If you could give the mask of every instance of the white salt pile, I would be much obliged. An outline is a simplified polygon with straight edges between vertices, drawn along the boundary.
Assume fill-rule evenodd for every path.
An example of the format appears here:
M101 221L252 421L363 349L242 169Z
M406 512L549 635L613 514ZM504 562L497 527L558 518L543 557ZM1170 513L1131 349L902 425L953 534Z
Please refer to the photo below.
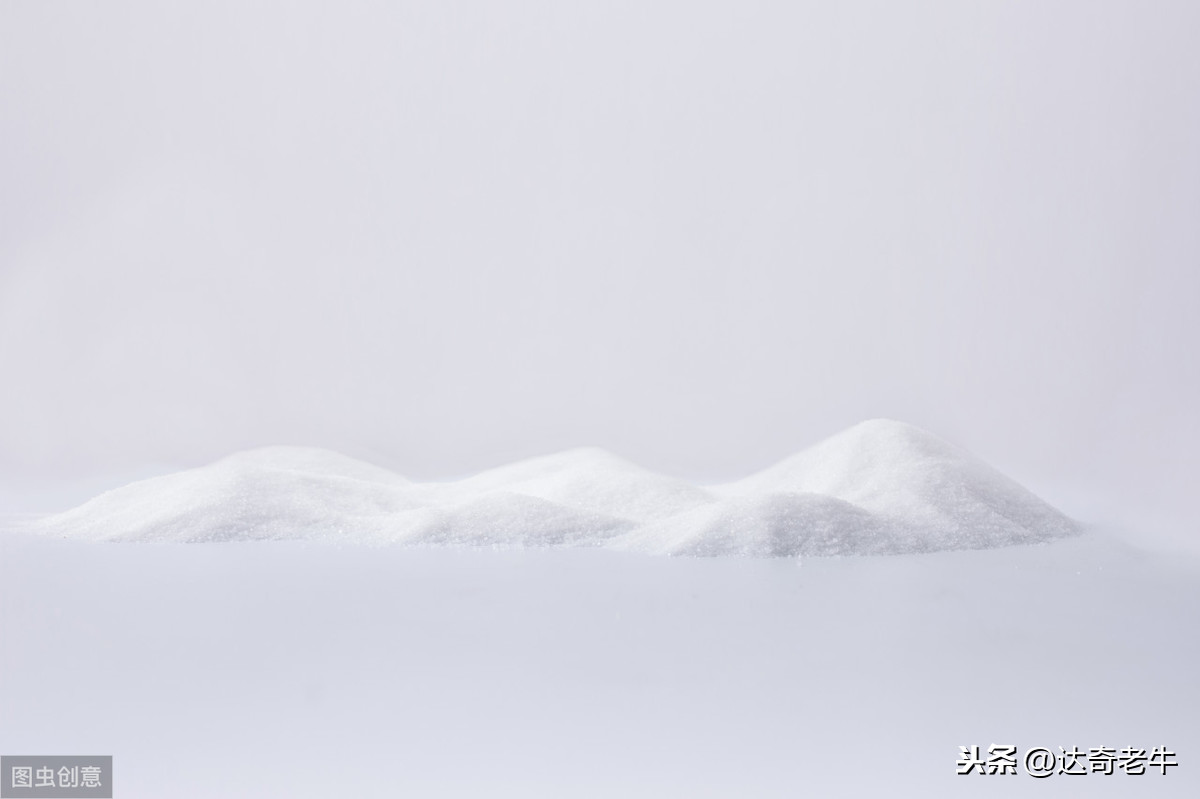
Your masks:
M703 488L647 471L598 449L581 449L512 464L451 483L414 483L388 471L325 450L273 447L241 453L201 468L138 482L102 495L70 511L36 520L35 527L49 534L110 540L191 542L270 539L315 539L385 543L521 547L601 546L660 554L770 556L880 554L987 548L1048 540L1077 532L1075 523L995 470L927 432L895 421L875 420L858 425L751 477L726 485Z
M855 426L764 471L737 482L710 489L720 502L634 531L618 543L634 549L678 554L778 556L856 554L889 554L959 549L979 549L1044 541L1075 533L1078 525L1034 495L979 460L931 434L913 426L889 420L871 420Z

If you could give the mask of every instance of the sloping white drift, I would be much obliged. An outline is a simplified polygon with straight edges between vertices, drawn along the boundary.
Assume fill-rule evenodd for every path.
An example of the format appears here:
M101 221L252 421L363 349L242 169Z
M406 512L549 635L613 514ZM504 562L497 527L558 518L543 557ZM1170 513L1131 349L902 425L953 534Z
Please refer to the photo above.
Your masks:
M917 427L889 420L871 420L857 425L744 480L710 489L720 500L714 505L641 527L616 542L618 546L647 551L701 555L738 554L760 556L859 554L888 554L959 549L978 549L1045 541L1077 532L1077 524L1019 485L967 453Z
M102 539L197 542L287 538L380 537L394 529L396 521L410 517L422 507L408 498L409 482L399 475L331 452L310 448L270 447L236 454L204 467L140 481L103 494L70 511L42 519L41 526L70 535Z
M995 470L927 432L895 421L867 421L742 481L707 489L655 474L598 449L581 449L512 464L452 483L414 483L388 471L327 451L276 446L238 454L201 468L138 482L104 494L77 508L34 522L45 533L98 539L189 542L270 539L310 539L466 546L602 546L660 554L770 556L876 554L987 548L1048 540L1077 532L1075 523Z

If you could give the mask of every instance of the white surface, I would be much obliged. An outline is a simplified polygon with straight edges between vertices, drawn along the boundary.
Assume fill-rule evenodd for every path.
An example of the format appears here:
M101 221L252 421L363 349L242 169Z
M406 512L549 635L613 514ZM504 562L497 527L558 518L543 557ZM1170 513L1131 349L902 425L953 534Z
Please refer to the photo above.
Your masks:
M908 556L788 560L660 558L599 550L505 551L343 547L298 542L118 545L6 534L0 545L0 752L113 754L118 797L540 796L555 797L1035 796L1195 797L1199 789L1200 566L1193 557L1150 555L1094 533L1046 545ZM1035 746L1171 747L1181 765L1164 776L955 777L960 744Z

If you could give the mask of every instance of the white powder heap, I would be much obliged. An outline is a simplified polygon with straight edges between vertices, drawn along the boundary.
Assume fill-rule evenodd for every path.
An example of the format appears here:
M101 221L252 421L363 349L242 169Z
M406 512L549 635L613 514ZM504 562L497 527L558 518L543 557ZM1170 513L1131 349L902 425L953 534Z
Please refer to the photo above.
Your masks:
M730 484L705 488L652 473L598 449L580 449L515 463L451 483L413 483L394 473L324 450L275 446L237 454L204 467L137 482L104 494L72 510L33 522L40 531L55 535L109 540L194 542L275 539L315 539L353 542L500 547L600 546L662 554L771 556L885 554L988 548L1049 540L1078 532L1075 523L1020 486L968 454L922 430L889 420L863 422L758 474Z

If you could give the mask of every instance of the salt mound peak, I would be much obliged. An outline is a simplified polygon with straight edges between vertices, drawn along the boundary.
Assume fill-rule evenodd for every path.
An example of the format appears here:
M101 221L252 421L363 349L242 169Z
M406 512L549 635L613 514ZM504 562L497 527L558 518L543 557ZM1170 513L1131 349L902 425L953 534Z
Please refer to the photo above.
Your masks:
M684 481L656 474L600 448L583 447L521 461L482 472L457 484L456 490L471 494L502 490L523 494L597 514L642 522L672 516L712 502L713 498L707 491Z
M831 494L851 490L849 484L869 483L868 474L873 478L908 479L907 470L917 465L934 461L970 461L972 457L944 440L913 425L888 419L872 419L855 425L808 448L762 471L724 487L729 492L754 491L770 486L795 489L802 482L806 491Z
M36 521L39 530L67 536L125 540L193 542L292 538L441 545L500 546L602 546L651 553L694 555L792 556L900 553L1001 546L1044 541L1078 532L1075 523L983 462L924 430L882 418L861 423L742 481L705 488L652 472L598 448L581 448L513 463L448 483L414 483L385 469L325 450L297 447L269 447L238 453L203 467L134 483L100 496L72 510Z
M780 492L805 492L834 497L878 516L894 534L899 551L930 551L944 549L983 548L1044 541L1077 532L1077 524L1021 486L963 450L915 426L887 419L875 419L856 425L757 474L717 489L717 493L730 497Z
M49 531L103 539L188 542L293 538L326 538L350 528L362 535L378 535L391 515L420 507L407 496L408 481L392 472L330 451L303 447L266 447L233 454L206 466L136 482L105 493L69 511L42 519L40 526Z
M408 484L407 479L389 470L330 450L312 447L274 445L256 448L235 453L221 459L218 463L236 464L241 467L286 471L391 484Z

